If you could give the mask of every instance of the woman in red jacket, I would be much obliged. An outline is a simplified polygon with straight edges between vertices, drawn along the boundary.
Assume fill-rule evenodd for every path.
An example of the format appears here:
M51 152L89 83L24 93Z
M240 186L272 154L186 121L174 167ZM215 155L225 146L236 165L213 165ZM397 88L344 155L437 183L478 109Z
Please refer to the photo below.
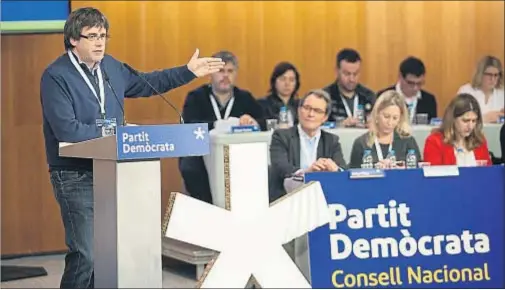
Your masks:
M482 132L483 124L481 112L478 102L474 97L468 94L463 93L457 95L450 103L446 109L440 128L435 130L426 140L424 150L424 161L429 162L433 165L447 165L470 166L476 166L478 160L483 160L488 165L492 165L488 149L486 140Z

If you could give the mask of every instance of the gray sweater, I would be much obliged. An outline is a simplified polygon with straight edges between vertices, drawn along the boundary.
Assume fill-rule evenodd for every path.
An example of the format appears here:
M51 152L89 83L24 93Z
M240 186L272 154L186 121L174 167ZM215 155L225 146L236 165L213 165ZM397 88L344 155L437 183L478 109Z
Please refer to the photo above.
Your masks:
M374 164L378 162L379 160L376 149L374 143L372 146L368 146L367 143L369 137L369 133L367 132L355 140L352 149L350 161L349 168L361 168L362 160L364 151L368 149L371 150ZM420 151L417 144L415 139L411 136L407 137L401 137L399 134L395 133L392 148L395 152L396 160L401 161L405 161L407 153L409 149L414 149L416 153L418 162L421 161ZM389 144L380 144L381 150L384 158L388 155Z

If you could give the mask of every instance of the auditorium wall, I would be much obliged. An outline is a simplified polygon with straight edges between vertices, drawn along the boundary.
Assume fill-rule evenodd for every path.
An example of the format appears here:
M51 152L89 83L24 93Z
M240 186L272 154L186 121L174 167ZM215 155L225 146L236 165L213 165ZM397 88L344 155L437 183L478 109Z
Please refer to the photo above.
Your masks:
M71 8L95 6L106 14L111 24L108 52L142 71L146 71L186 64L197 47L205 57L220 49L230 50L238 56L240 65L238 86L249 90L257 97L265 96L268 87L269 77L275 64L281 61L291 61L299 68L302 80L301 92L324 86L334 80L335 53L342 47L354 47L361 53L363 60L361 80L366 85L376 91L396 82L399 62L408 55L420 56L427 68L426 89L437 96L440 115L461 84L469 81L476 62L483 54L492 54L504 61L504 1L337 1L275 1L271 2L243 1L74 1ZM59 216L59 209L53 197L45 161L39 94L39 81L43 69L63 51L62 34L42 34L38 35L1 35L2 86L1 114L2 230L2 255L46 252L64 250L62 225ZM131 100L126 101L126 117L129 122L142 124L177 123L177 115L159 98ZM163 204L169 192L181 190L182 185L176 160L165 160L162 165L163 181ZM180 109L187 92L209 80L205 78L165 94Z

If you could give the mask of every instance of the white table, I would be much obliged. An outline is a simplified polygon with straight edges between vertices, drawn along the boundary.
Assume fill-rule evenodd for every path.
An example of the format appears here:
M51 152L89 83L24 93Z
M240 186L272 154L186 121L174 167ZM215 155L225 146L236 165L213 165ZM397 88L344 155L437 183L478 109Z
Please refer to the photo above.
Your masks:
M229 144L243 143L266 142L270 145L272 132L267 132L240 133L232 134L217 134L210 131L210 141L211 143L210 154L204 157L205 164L209 175L209 179L212 195L224 193L224 158L223 147ZM330 133L336 134L340 137L340 141L344 157L347 163L350 161L350 155L353 143L356 138L367 132L367 129L345 128L327 129ZM496 156L502 156L499 138L501 124L486 124L483 130L487 140L490 151ZM417 142L422 157L425 140L434 127L426 125L414 125L412 133ZM268 159L270 163L270 157L268 154Z

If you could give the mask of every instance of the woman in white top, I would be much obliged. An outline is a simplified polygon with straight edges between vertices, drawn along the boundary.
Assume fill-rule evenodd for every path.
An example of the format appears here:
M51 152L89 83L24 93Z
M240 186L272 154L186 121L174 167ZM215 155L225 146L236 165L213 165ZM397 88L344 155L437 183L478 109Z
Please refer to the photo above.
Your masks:
M503 68L500 60L492 56L484 56L479 62L472 79L472 82L464 85L459 89L458 94L463 93L469 94L475 97L479 104L482 111L483 119L484 123L496 123L499 119L499 118L504 116L504 108L505 98L503 86L504 83Z

